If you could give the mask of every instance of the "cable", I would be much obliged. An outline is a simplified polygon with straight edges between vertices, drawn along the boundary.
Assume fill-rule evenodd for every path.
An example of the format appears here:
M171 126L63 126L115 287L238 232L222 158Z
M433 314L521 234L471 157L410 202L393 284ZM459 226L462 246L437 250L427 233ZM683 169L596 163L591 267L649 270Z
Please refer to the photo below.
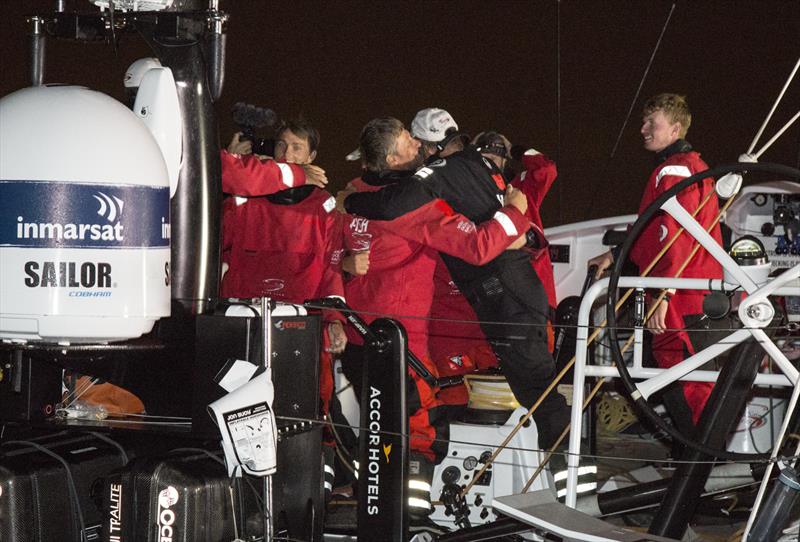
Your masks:
M630 106L627 114L611 152L610 159L614 157L625 128L632 113L634 107L653 62L656 54L659 48L676 6L676 2L673 2L655 46L652 52L648 63Z
M91 389L100 379L96 377L88 380L87 383L82 386L78 394L78 387L70 394L66 397L68 398L74 395L74 396L67 405L64 406L63 409L67 409L71 407L78 399Z
M757 160L772 145L799 117L800 119L800 110L766 143L764 145L758 152L753 155L753 158Z
M123 460L122 466L124 466L129 462L129 458L126 451L119 443L107 436L97 432L92 431L88 431L87 434L91 435L98 439L110 444L116 448L120 451L120 455Z
M10 445L29 446L47 455L61 463L65 470L68 487L73 506L72 507L75 517L72 519L77 519L80 530L80 538L81 542L87 542L83 514L79 499L75 481L68 463L62 457L41 445L32 441L20 440L11 440L0 443L0 446Z
M739 460L725 460L689 461L676 458L652 459L647 460L654 463L677 464L681 463L694 464L719 464L724 463L763 464L774 463L782 459L771 460L767 459ZM572 455L600 460L606 460L638 462L642 461L642 457L633 457L612 455L577 453L572 454L567 451L559 451L554 454L567 456ZM428 440L445 443L453 443L466 446L490 448L499 448L501 445L489 444L482 442L452 439L444 439L433 437ZM376 433L380 435L410 439L412 435L408 433L402 433L393 431L381 430ZM507 445L502 448L522 452L548 452L548 450ZM354 426L347 424L328 422L334 425L355 430L369 432L369 427ZM284 416L277 416L279 418L298 421L304 421L311 424L323 424L320 420L307 419ZM796 454L788 457L793 458L800 457L800 451Z
M560 0L557 0L556 5L557 10L556 33L556 65L557 75L556 79L557 121L557 141L555 161L558 165L560 159L562 118L561 115L561 24L561 12L560 8L561 4ZM558 183L558 204L559 214L558 212L559 223L563 223L563 195L564 183Z
M522 328L545 328L549 325L556 325L551 323L547 324L479 320L456 319L378 312L374 311L336 309L341 313L355 313L373 316L377 318L389 318L399 320L422 320L430 322L456 323L465 324L514 326ZM783 324L785 325L753 328L745 326L741 327L718 328L709 331L736 331L742 329L787 330L791 330L794 324ZM586 325L574 324L557 324L556 327L573 329L590 328L608 328L604 323L597 324L591 323ZM302 304L306 309L322 310L327 308L311 303ZM632 326L623 326L617 325L615 329L626 331L634 331L638 328ZM666 328L666 331L682 331L684 328ZM739 287L726 293L736 292Z
M786 90L790 84L800 66L800 58L799 58L777 98L768 114L759 130L757 132L747 151L748 155L752 153L759 139L780 102Z

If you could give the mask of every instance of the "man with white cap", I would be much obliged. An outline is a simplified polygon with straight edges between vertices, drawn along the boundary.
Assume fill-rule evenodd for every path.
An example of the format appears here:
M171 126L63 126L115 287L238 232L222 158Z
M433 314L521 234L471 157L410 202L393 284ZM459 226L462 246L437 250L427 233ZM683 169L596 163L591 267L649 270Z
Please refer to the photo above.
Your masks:
M464 149L469 140L468 135L460 131L457 124L450 113L440 108L426 108L419 111L415 116L410 126L410 133L420 144L419 153L422 163L434 155L445 157ZM359 148L348 154L345 160L354 161L362 159L361 149Z
M467 135L459 131L458 125L450 114L445 110L438 108L427 108L419 111L411 123L411 135L421 143L420 152L425 161L433 155L445 157L462 150L469 139Z
M476 314L455 284L443 260L438 256L433 281L433 298L429 326L429 347L431 357L441 375L460 375L481 368L497 365L497 360L477 322ZM436 107L419 110L411 124L411 134L420 144L421 157L425 161L445 158L464 149L470 137L460 130L452 115L446 110ZM465 385L461 384L441 389L437 395L447 408L449 417L458 418L466 405L468 396Z

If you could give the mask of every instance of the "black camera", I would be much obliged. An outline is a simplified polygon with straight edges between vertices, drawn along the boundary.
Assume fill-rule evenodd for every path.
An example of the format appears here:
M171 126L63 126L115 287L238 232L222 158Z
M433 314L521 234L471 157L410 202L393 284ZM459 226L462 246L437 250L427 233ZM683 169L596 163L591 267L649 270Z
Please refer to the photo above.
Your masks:
M256 106L242 102L236 102L232 109L232 118L239 128L242 134L240 140L248 140L252 142L252 150L253 154L269 156L274 156L275 148L275 141L274 137L259 137L256 133L257 130L265 127L272 128L276 124L277 118L273 110Z

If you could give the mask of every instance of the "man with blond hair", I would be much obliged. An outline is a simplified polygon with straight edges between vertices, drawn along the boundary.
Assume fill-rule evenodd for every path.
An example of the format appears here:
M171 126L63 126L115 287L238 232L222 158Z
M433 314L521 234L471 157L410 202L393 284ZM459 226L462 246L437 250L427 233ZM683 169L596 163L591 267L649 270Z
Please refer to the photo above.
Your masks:
M640 214L662 194L686 178L709 168L684 138L691 123L691 115L685 96L664 93L654 96L644 104L641 132L645 149L655 153L658 165L649 177L639 208ZM653 334L653 356L659 367L671 367L706 346L710 334L699 328L701 323L707 324L709 320L703 318L702 302L706 292L695 290L670 290L662 301L658 303L645 327ZM701 414L714 383L685 382L668 388L663 395L663 400L679 430L690 435ZM665 212L654 217L632 248L629 258L641 269L647 268L680 228L679 224ZM710 198L694 218L707 230L719 213L719 205L714 190L714 180L710 177L681 191L677 196L679 203L690 213L694 213L710 193ZM651 270L650 277L675 277L693 248L694 238L684 232ZM680 275L681 278L722 278L721 265L703 248L692 258ZM610 251L589 261L589 265L596 264L598 278L614 261L614 253ZM721 230L717 223L709 232L721 245ZM658 297L649 297L649 308L653 308Z

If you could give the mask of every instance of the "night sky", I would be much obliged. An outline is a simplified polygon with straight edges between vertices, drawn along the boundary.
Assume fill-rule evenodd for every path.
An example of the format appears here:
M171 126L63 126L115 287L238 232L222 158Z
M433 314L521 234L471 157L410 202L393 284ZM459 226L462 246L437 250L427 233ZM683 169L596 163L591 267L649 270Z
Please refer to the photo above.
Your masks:
M239 100L272 108L282 119L303 115L320 127L322 142L317 162L326 169L334 190L358 174L358 166L343 159L356 146L361 127L372 117L390 115L409 123L418 109L434 106L446 108L468 133L494 129L505 133L513 143L528 144L558 160L560 175L541 211L547 226L636 211L642 187L654 164L652 155L643 149L639 133L641 105L647 97L662 91L686 94L695 117L687 138L712 166L732 161L748 148L800 56L800 1L678 2L498 1L292 1L220 0L220 7L229 13L226 86L217 107L221 138L225 145L234 129L230 116L231 105ZM45 81L84 85L123 99L122 78L129 63L150 53L140 37L125 34L116 53L110 45L49 41ZM52 9L55 1L3 1L0 96L29 84L25 14ZM757 150L800 109L800 76L799 72L762 136ZM800 159L800 120L760 160L797 166ZM637 98L636 93L673 5L672 15ZM69 1L68 8L95 9L86 1Z

